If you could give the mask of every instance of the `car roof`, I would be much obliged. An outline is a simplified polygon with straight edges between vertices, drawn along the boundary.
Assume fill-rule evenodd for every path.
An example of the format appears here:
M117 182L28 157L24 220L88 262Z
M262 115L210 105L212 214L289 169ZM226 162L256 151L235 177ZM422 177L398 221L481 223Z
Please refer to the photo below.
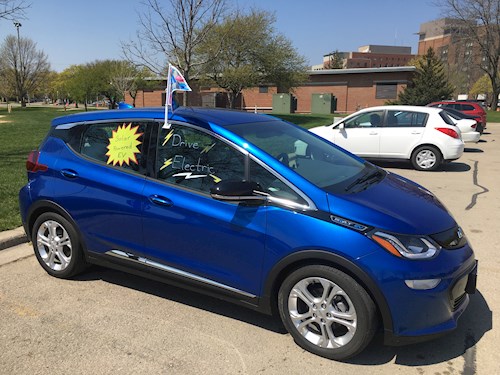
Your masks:
M233 124L237 124L278 120L274 117L267 115L234 110L196 107L179 107L174 112L169 114L169 119L174 120L191 122L203 127L209 127L209 123L225 126ZM165 107L153 107L149 108L136 108L113 110L99 110L68 115L56 118L51 121L52 126L56 126L65 124L91 122L107 120L142 119L164 119L165 111Z
M428 113L428 114L437 113L441 112L444 109L438 108L429 107L421 106L399 105L384 105L386 106L381 106L371 107L365 108L355 113L362 112L378 110L386 110L407 111L416 111Z

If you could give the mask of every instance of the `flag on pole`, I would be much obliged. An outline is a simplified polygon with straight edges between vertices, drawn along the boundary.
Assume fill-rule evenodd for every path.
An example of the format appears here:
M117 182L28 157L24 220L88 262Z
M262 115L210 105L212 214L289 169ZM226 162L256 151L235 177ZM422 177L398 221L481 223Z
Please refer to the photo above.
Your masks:
M165 127L168 128L170 127L168 123L168 112L172 105L173 91L192 91L183 76L177 68L170 64L169 64L167 80L166 94L165 111Z

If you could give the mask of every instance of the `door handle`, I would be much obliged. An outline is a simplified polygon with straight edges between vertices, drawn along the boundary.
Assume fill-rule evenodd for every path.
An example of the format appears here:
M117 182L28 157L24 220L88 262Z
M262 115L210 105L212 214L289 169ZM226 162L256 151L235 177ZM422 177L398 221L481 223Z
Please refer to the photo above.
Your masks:
M378 132L373 131L368 134L370 135L378 135Z
M169 207L173 206L173 202L169 199L158 195L151 195L150 197L149 195L149 200L154 204L162 206Z
M72 179L78 177L78 173L72 170L68 169L62 169L60 173L65 177Z
M421 134L421 131L412 131L411 134L417 134L415 135Z

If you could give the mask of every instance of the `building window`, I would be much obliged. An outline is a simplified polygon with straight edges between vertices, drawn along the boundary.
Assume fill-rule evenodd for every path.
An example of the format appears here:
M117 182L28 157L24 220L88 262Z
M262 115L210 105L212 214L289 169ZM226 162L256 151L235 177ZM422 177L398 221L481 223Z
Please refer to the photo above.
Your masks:
M377 83L376 86L376 99L396 99L397 97L397 84L395 83Z
M268 87L266 86L259 86L259 93L268 93Z

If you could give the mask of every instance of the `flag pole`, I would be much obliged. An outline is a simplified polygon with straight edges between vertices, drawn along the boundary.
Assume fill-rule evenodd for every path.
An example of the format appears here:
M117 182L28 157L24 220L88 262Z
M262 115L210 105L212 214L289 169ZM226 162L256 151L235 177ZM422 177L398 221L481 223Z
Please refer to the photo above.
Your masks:
M171 66L170 62L168 67L167 82L166 88L165 105L165 115L164 128L168 129L170 128L170 124L168 122L168 111L171 104L171 94L172 96L171 87L171 74L172 68L171 70Z

